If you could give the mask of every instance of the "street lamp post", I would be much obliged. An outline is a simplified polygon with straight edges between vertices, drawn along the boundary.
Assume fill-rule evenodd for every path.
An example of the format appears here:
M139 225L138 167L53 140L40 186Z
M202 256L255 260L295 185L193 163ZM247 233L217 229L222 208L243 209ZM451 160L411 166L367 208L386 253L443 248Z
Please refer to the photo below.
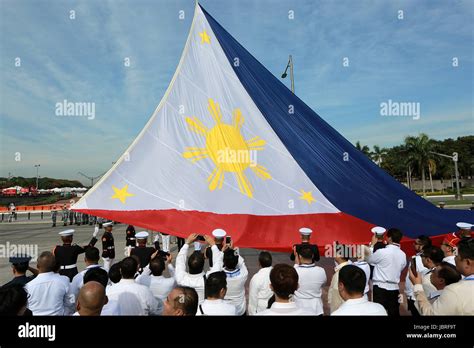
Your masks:
M39 170L40 164L35 165L33 166L35 167L37 172L36 177L36 190L38 190L38 184L39 174Z
M290 70L291 89L291 90L293 94L295 93L294 78L294 73L293 69L294 65L293 64L292 55L289 55L289 59L286 67L284 72L281 76L283 79L287 77L287 72L289 68Z
M458 154L457 152L453 152L452 156L435 152L430 151L430 153L440 156L444 157L449 158L454 162L454 166L456 182L456 192L455 199L457 200L461 200L460 187L459 179L458 164Z

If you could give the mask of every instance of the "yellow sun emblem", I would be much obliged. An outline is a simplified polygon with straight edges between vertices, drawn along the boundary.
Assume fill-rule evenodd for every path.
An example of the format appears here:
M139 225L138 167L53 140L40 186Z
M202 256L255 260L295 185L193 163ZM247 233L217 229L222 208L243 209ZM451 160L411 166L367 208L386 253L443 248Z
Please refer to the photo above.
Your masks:
M229 172L234 173L237 180L240 192L252 198L254 189L245 174L246 169L250 168L260 179L264 180L271 179L271 176L265 167L256 164L255 157L257 151L263 150L266 142L258 136L245 141L240 129L244 122L240 109L234 109L233 114L233 123L230 125L222 122L222 114L218 103L211 99L209 99L208 109L215 122L215 126L209 130L197 117L187 117L186 121L190 130L205 137L205 147L186 147L182 157L192 160L193 163L202 159L209 158L213 161L215 168L208 178L209 186L209 190L221 189L224 181L225 172Z

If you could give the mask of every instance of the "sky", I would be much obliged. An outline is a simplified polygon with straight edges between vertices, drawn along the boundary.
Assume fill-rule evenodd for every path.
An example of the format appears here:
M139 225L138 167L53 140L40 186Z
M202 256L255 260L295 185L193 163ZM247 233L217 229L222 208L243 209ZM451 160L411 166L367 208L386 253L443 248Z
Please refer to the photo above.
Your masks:
M0 0L0 176L36 176L35 164L40 164L40 176L75 179L88 183L78 172L93 176L103 174L127 148L147 122L161 99L177 67L192 20L195 0L86 0L76 1L42 0ZM294 61L296 94L349 141L370 145L393 146L402 143L405 136L424 132L436 140L474 134L474 6L472 1L409 0L405 1L333 0L203 0L199 3L255 57L276 76L281 76L291 53ZM95 103L95 118L57 116L56 104L65 101ZM395 102L419 103L420 116L381 116L381 103ZM289 78L282 80L289 86Z

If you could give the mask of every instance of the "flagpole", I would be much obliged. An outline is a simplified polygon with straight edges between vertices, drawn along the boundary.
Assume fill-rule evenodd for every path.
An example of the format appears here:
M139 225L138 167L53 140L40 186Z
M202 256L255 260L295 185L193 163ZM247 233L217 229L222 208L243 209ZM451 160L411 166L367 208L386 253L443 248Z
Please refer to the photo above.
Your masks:
M289 55L289 59L286 67L284 72L281 76L283 79L287 77L287 73L289 67L290 70L290 76L291 86L291 90L293 94L295 93L294 76L293 64L292 55Z

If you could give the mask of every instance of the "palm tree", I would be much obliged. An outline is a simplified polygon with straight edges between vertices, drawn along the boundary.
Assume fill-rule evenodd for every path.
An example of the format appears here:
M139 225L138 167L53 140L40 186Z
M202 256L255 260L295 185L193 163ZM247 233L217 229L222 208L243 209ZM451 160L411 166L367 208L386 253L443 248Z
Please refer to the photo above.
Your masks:
M356 148L367 156L370 157L370 148L366 145L361 146L360 141L357 141L356 144Z
M430 167L430 160L433 160L430 153L433 145L431 140L428 135L422 133L417 136L407 136L405 139L405 143L407 159L407 163L410 169L412 167L416 170L421 174L422 182L423 196L426 196L425 177L425 169Z
M433 183L432 178L432 174L435 174L436 172L436 162L433 160L435 159L429 159L428 162L428 168L430 181L431 189L432 194L434 191Z
M374 145L373 148L373 152L370 153L372 160L379 166L381 166L383 159L386 155L387 154L387 150L385 148L381 148L377 145Z

